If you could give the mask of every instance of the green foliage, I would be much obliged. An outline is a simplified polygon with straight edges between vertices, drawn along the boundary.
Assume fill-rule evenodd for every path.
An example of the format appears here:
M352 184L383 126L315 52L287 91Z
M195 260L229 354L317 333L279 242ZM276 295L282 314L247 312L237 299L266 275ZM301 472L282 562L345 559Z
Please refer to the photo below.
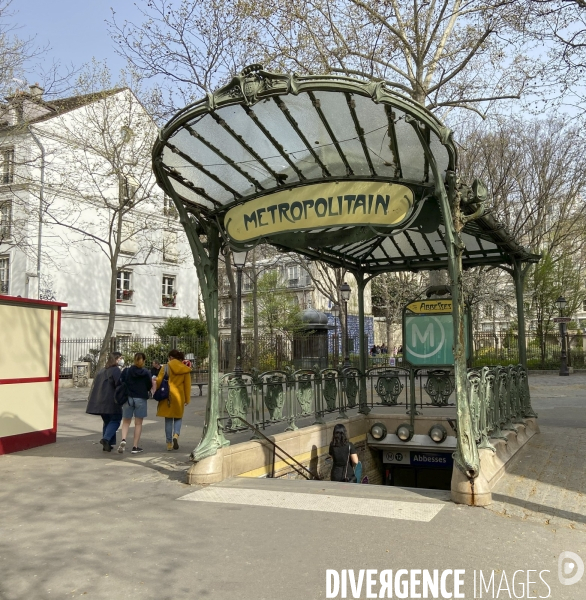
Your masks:
M188 316L183 317L170 317L161 325L154 326L154 331L160 338L175 337L187 337L191 336L195 337L206 338L208 334L205 320L201 319L195 319Z
M275 270L266 272L259 278L257 299L259 323L261 329L272 335L279 332L288 335L302 330L301 314L296 295L286 291L279 277L279 273Z

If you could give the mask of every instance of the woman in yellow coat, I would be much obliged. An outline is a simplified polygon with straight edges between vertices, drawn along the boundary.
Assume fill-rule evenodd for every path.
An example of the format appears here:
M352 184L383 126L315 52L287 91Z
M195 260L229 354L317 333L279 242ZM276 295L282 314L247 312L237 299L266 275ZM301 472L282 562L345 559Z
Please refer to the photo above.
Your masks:
M191 382L191 368L183 364L184 354L174 348L168 354L169 359L168 364L161 367L156 382L157 389L161 386L166 370L168 371L169 387L169 398L158 402L157 416L165 418L165 427L167 450L179 449L178 441L185 405L190 404Z

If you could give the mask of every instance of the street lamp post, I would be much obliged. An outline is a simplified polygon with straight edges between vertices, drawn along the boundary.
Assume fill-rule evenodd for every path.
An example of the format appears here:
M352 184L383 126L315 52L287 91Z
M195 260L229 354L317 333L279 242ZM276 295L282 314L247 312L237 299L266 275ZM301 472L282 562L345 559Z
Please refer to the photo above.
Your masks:
M236 339L237 351L236 362L234 371L237 377L241 377L242 373L242 364L241 319L242 291L242 276L243 268L246 262L247 253L246 251L242 252L233 251L232 253L234 265L236 266L237 272L237 295L236 318Z
M334 319L334 366L338 367L339 361L339 345L336 319L338 318L340 313L340 309L338 304L334 304L331 309L332 314Z
M351 293L351 289L349 285L344 281L340 286L339 290L343 301L344 301L345 319L345 330L344 334L345 338L345 348L344 369L351 366L349 357L348 330L348 314L347 305L350 298Z
M560 369L559 376L569 376L569 372L567 362L567 346L566 323L561 321L559 325L561 340L561 354ZM564 317L563 312L566 307L567 303L564 297L560 296L556 301L559 311L559 317Z

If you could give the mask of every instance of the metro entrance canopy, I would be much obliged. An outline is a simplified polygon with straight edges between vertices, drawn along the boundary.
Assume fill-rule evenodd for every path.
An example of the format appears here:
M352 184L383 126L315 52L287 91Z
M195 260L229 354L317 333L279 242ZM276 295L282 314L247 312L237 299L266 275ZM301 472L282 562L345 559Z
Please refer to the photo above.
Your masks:
M479 181L465 187L457 180L457 155L450 130L424 108L382 81L367 82L339 76L300 76L271 73L253 64L222 88L180 111L162 130L153 150L154 170L160 185L174 200L191 245L203 295L210 338L210 385L206 429L194 456L198 460L212 454L227 442L216 428L218 380L217 339L217 269L219 252L224 245L240 252L263 242L350 270L357 280L361 326L363 330L363 294L367 281L376 274L386 272L449 269L452 289L454 325L454 347L459 437L457 463L472 478L478 470L478 452L467 428L469 417L465 396L466 391L461 276L462 269L482 265L503 266L514 275L519 301L526 264L540 259L520 246L484 208L486 189ZM366 348L360 348L361 370L366 368Z

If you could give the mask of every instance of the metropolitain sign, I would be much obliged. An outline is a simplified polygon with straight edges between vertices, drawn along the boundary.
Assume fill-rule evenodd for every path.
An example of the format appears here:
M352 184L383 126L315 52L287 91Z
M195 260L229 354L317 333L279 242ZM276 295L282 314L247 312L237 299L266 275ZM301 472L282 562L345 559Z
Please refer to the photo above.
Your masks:
M264 237L287 232L314 230L336 227L359 226L370 225L382 227L395 227L401 225L412 214L414 202L412 189L399 184L379 182L345 181L313 184L281 191L252 200L229 210L226 214L224 222L229 237L236 242L245 242Z

